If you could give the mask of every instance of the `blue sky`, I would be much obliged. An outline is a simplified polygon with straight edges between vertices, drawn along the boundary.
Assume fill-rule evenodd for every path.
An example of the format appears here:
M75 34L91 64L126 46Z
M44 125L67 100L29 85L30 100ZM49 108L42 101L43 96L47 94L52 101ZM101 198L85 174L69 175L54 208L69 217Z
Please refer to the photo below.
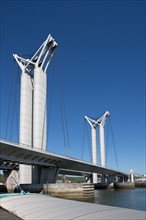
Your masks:
M90 131L90 127L84 119L85 115L99 118L107 109L111 115L105 125L105 135L107 166L127 172L132 168L138 173L146 173L145 166L146 155L145 146L145 34L145 1L132 1L128 0L114 1L74 1L46 1L34 0L30 1L16 0L1 0L1 67L0 104L1 126L0 137L6 139L10 139L14 141L18 141L19 129L19 103L20 71L12 56L13 53L21 54L25 57L32 54L40 45L45 40L49 33L53 36L58 43L58 47L54 56L48 69L48 111L51 117L48 117L48 125L49 131L47 132L48 140L47 147L51 152L58 153L85 160L91 161ZM59 98L63 93L65 112L64 116L67 120L70 147L65 146L63 132ZM98 163L100 163L99 154L99 144L98 127L97 130L97 151ZM59 93L61 86L63 91ZM116 161L116 155L118 162L118 168Z

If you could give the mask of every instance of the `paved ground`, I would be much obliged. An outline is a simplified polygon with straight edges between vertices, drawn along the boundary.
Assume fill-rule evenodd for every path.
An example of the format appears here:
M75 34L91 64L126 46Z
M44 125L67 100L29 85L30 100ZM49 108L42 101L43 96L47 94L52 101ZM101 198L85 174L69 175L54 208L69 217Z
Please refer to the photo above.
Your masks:
M8 196L10 197L1 198L1 206L5 209L9 210L12 213L14 213L21 218L27 220L82 220L137 220L145 220L146 212L142 211L135 210L116 207L110 206L101 205L75 201L50 197L45 195L35 194L25 194L27 195Z
M0 220L20 220L22 219L18 217L7 211L0 207Z

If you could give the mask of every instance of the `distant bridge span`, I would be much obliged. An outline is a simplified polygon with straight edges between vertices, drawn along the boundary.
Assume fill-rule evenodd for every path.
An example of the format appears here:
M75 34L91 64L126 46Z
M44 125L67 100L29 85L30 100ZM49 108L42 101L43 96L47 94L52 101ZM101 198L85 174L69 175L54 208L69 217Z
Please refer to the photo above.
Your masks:
M59 170L63 170L67 172L76 172L88 174L95 173L101 174L119 176L126 177L129 175L128 174L115 170L106 167L102 167L100 166L73 158L63 156L37 149L31 148L25 145L18 144L11 142L3 140L0 140L0 169L2 170L15 169L15 167L19 164L25 164L34 166L49 167L59 168Z

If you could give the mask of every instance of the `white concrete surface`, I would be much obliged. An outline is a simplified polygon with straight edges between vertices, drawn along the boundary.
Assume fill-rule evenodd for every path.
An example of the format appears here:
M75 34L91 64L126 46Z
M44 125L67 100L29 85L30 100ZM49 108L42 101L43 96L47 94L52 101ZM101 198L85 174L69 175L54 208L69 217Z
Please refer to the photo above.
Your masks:
M21 83L20 102L20 133L19 142L20 144L24 144L30 147L31 149L32 143L32 91L33 89L31 76L28 74L24 72L22 72L21 77ZM32 167L30 166L21 164L20 166L19 164L19 182L22 183L32 183ZM15 178L14 176L13 178Z
M34 70L34 87L33 106L33 147L36 148L46 150L46 90L47 76L46 74L41 68L37 67Z
M144 211L140 211L136 210L122 208L102 205L75 201L68 200L55 198L43 195L35 194L29 194L25 195L19 195L1 198L1 206L5 209L15 214L23 219L28 220L58 220L56 219L63 220L75 219L82 220L97 220L101 219L105 220L109 219L116 220L145 220L146 214Z

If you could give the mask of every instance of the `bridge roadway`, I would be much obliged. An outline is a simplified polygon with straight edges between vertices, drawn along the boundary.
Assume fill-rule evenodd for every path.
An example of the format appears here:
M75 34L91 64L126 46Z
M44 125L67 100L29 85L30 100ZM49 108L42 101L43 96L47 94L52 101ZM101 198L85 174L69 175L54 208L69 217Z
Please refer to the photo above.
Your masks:
M15 143L0 139L0 169L2 170L17 169L19 163L20 164L24 164L36 166L49 167L55 167L59 168L60 171L63 171L67 173L69 172L73 174L77 172L87 174L96 173L101 174L119 176L126 177L129 175L128 174L112 169L106 167L102 167L98 165L94 165L90 163L73 158L59 155L38 149L31 148L25 145Z

